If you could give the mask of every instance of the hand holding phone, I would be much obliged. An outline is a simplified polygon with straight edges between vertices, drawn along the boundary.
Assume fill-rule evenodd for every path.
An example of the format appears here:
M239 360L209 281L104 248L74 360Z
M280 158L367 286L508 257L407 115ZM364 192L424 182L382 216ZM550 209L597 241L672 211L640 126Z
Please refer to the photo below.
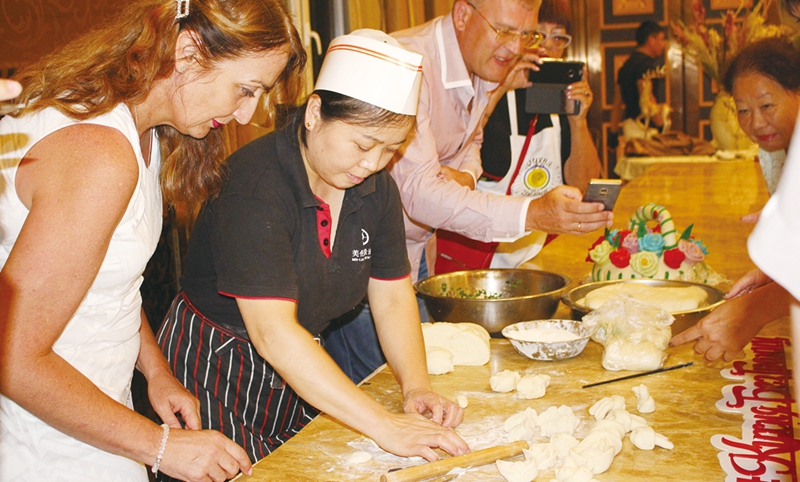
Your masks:
M612 211L617 199L622 186L622 180L606 179L591 179L582 200L584 202L599 202L603 204L605 211Z

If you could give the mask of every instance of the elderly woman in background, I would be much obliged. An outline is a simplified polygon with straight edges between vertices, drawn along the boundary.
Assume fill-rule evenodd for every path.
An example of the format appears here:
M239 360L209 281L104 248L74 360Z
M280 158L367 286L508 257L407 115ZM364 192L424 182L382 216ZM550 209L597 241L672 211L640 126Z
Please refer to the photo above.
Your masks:
M203 206L190 240L181 285L184 291L178 295L157 337L178 379L200 398L203 427L220 430L245 448L253 459L265 457L308 423L319 409L368 436L390 453L436 460L436 446L456 456L469 448L451 428L461 423L464 409L432 391L428 377L417 304L411 283L399 192L385 167L414 126L421 75L421 56L402 49L396 41L382 32L367 30L333 39L313 93L285 128L246 145L230 157L230 174L217 198ZM391 413L359 389L339 368L320 345L317 337L330 321L355 307L369 293L380 342L403 391L405 414Z
M217 127L232 121L247 124L266 93L272 101L295 98L293 85L305 63L305 52L282 2L275 0L131 0L123 13L19 74L22 109L0 121L0 186L0 370L0 480L119 481L147 482L146 464L182 480L222 481L252 469L245 451L217 431L201 431L196 400L174 379L142 312L139 288L145 266L156 246L161 230L163 195L166 201L191 206L214 194L220 185L222 139ZM147 378L150 401L164 423L161 427L131 409L130 386L134 367ZM188 429L182 429L177 413Z
M736 104L739 124L748 137L759 146L759 160L770 194L775 194L795 127L800 106L800 53L785 40L778 38L767 38L748 45L733 59L724 76L725 89L731 92ZM773 282L760 270L756 269L739 279L725 296L729 301L701 320L698 324L673 338L672 345L679 345L695 340L695 351L712 360L722 357L726 360L732 360L752 338L770 321L788 315L791 296L784 288ZM756 222L760 213L746 215L742 220Z

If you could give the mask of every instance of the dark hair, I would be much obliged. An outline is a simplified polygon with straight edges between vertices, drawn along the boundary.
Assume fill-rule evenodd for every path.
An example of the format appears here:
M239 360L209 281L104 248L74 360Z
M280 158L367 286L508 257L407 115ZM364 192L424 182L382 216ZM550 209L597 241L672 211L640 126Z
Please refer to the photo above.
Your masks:
M749 73L757 73L765 76L780 84L785 89L791 91L800 91L800 53L785 38L773 37L759 40L744 47L733 59L728 65L723 78L723 86L727 92L732 93L733 85L739 76Z
M181 31L190 31L200 53L194 60L209 69L221 61L240 58L244 55L284 49L290 56L273 89L264 98L268 113L275 104L293 102L299 92L301 73L306 63L306 53L286 7L281 0L200 0L191 2L187 16L176 21L176 0L129 0L126 9L103 25L21 71L16 78L25 86L19 100L28 105L17 113L21 115L51 107L74 119L86 120L109 112L121 103L137 104L147 97L155 81L169 77L175 69L175 45ZM182 203L194 207L216 194L221 184L224 143L222 131L212 130L204 139L195 139L163 124L156 128L162 154L160 178L165 199L171 203Z
M382 126L399 126L413 124L415 120L415 116L399 114L348 96L327 90L315 90L311 95L315 94L321 98L320 116L323 122L341 121L351 125L375 127ZM306 130L303 126L302 120L306 110L305 106L297 110L294 121L298 123L300 141L306 146Z
M538 23L549 23L562 26L569 32L571 27L571 8L568 0L543 0L539 11L538 18Z
M657 34L662 32L666 34L667 31L666 28L653 21L643 21L637 29L635 33L635 39L637 43L637 46L641 46L645 44L650 37Z

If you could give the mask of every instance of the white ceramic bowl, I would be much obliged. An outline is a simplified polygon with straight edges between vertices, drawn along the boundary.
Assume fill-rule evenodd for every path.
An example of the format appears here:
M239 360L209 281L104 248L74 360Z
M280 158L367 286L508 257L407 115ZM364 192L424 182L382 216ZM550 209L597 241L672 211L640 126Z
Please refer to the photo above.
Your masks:
M589 342L590 332L581 321L553 319L539 320L519 322L503 328L502 333L519 353L531 359L538 360L555 360L571 358L581 353ZM526 340L520 333L537 328L551 328L564 330L576 334L578 338L567 341L547 342Z

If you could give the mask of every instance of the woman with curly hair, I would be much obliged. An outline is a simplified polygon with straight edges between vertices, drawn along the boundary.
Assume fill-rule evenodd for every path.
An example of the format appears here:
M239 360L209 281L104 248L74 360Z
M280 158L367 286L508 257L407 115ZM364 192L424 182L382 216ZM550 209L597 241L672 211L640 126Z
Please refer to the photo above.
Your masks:
M135 0L108 23L27 69L16 78L24 87L19 99L24 108L0 121L0 325L0 480L147 481L146 464L182 480L224 480L252 467L243 449L216 431L201 431L196 400L174 379L141 310L140 286L145 265L155 248L161 229L162 199L192 207L218 192L223 170L221 126L232 121L249 123L258 104L293 101L306 54L282 2L275 0ZM153 408L165 423L160 427L131 409L130 385L134 367L145 375Z

